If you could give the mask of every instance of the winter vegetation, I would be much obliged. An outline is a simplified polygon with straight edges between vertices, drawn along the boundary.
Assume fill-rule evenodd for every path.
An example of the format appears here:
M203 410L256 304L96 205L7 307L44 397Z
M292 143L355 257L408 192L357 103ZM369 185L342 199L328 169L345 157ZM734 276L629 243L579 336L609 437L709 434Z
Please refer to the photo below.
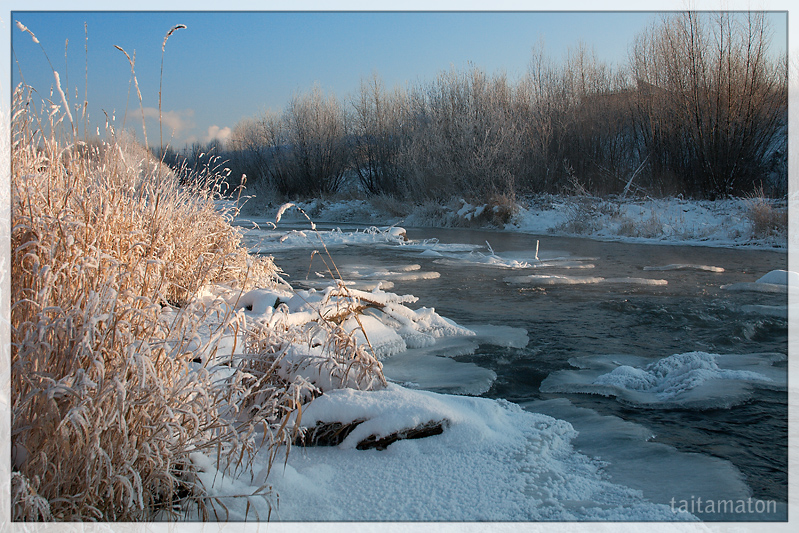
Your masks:
M515 196L545 193L634 196L677 196L706 199L748 195L757 190L772 198L787 195L787 57L775 58L770 52L770 32L762 13L682 12L664 15L631 43L628 63L608 66L581 43L558 62L548 56L543 43L534 48L526 75L512 81L503 73L488 74L475 65L464 70L452 69L412 87L387 89L377 74L362 82L359 92L343 100L315 88L295 96L282 112L268 112L237 124L227 146L195 146L180 155L172 151L165 158L196 164L199 153L220 155L228 161L234 177L246 174L250 189L267 201L343 193L366 197L385 196L417 204L464 196L466 201L504 205L511 211Z
M322 388L379 386L386 383L375 357L341 324L349 319L357 324L360 307L345 288L325 296L333 312L306 313L302 321L288 322L276 298L271 303L279 308L270 322L248 322L244 309L252 309L250 290L273 290L285 302L292 296L271 257L252 256L241 242L242 232L230 224L235 211L220 206L226 175L197 169L174 172L121 132L108 125L106 142L81 138L77 133L84 102L70 102L53 71L60 100L39 102L32 88L21 85L14 93L12 125L10 400L11 436L11 519L19 521L131 521L175 519L188 514L199 519L223 519L227 503L240 495L214 496L198 476L198 462L206 458L228 476L248 469L259 451L268 471L281 445L286 453L299 429L301 406L322 393ZM269 503L274 496L265 484L250 491Z
M615 70L580 46L557 66L538 48L526 76L517 82L473 68L443 72L434 82L409 89L386 90L377 76L362 83L360 93L345 102L316 89L296 96L281 113L262 115L238 124L228 146L194 146L180 154L162 146L147 149L109 123L103 141L86 136L85 101L73 101L53 68L55 93L48 99L23 84L14 91L11 124L11 307L10 318L11 514L14 521L326 520L345 506L307 506L308 497L330 490L320 501L349 498L362 520L404 519L425 482L460 508L430 507L431 520L694 520L602 476L600 463L573 451L571 424L506 402L414 390L386 380L382 361L396 353L479 335L428 308L413 309L417 297L386 292L389 286L346 283L312 218L323 198L350 192L367 212L452 225L534 226L520 211L565 192L575 198L562 208L555 231L590 233L600 210L627 236L663 235L665 223L653 214L650 227L609 200L680 194L701 200L744 196L753 231L763 240L784 235L786 213L774 199L787 194L787 65L768 54L768 30L760 14L678 14L667 16L636 40L630 66ZM243 197L254 194L247 207L263 214L268 201L280 201L271 228L289 212L307 222L311 230L286 234L279 241L311 240L326 268L321 286L300 291L283 280L278 258L252 252L237 221ZM405 245L405 232L393 227L348 237ZM410 467L413 490L380 480ZM496 336L525 343L527 332L501 330ZM396 491L380 501L350 491ZM391 444L392 454L355 456L355 450L384 450ZM453 474L481 479L481 490L468 489L475 484ZM495 264L500 258L492 254L470 259ZM410 267L398 276L429 276ZM135 58L127 56L136 88ZM507 486L524 488L506 495Z

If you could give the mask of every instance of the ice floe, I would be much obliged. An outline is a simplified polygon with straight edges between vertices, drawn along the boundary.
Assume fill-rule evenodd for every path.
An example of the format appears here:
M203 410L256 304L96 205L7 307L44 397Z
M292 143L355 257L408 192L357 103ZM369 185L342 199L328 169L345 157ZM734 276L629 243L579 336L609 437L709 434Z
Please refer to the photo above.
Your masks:
M532 275L512 276L504 278L505 281L512 284L525 284L535 286L581 285L604 284L623 284L638 285L659 286L668 285L668 280L631 277L608 278L591 276L574 276L554 274L530 274Z
M763 276L754 282L742 282L724 285L721 286L722 289L733 291L747 291L767 293L779 293L783 294L791 290L799 290L799 273L791 271L781 270L773 270Z
M683 270L688 270L712 272L716 272L720 273L725 271L725 268L715 266L694 264L668 264L670 265L658 266L647 266L643 267L643 271L660 271Z
M541 384L540 390L545 393L587 393L614 397L620 402L637 407L662 409L673 408L707 409L726 408L742 403L749 398L754 387L784 390L787 382L787 368L774 364L786 361L786 356L782 354L732 354L724 355L701 352L689 352L669 356L655 361L639 356L614 356L574 358L569 361L575 370L561 370L549 375Z

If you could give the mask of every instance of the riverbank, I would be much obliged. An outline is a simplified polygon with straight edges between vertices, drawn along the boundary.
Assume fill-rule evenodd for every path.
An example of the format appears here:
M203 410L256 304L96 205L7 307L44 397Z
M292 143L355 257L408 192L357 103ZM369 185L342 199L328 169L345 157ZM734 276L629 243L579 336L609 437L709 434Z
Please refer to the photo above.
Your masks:
M679 197L662 199L604 198L585 196L541 195L521 198L501 204L482 204L457 198L445 203L430 202L412 205L384 197L366 199L323 198L295 202L315 222L355 222L379 225L399 225L409 227L461 227L497 229L512 232L588 237L605 240L658 244L672 244L788 250L788 201L758 197L717 200L690 200ZM273 219L279 206L264 202L253 196L242 208L242 216ZM286 214L296 219L305 218L298 211Z

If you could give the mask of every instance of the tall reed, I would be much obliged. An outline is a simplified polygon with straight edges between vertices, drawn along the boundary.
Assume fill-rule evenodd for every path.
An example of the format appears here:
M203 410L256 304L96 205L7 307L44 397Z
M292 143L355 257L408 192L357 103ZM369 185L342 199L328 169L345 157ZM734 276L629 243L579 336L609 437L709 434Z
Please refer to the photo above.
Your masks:
M206 284L223 284L233 289L274 286L276 270L271 258L250 257L241 243L241 232L229 224L230 213L217 208L218 183L213 176L190 188L180 186L178 177L129 141L109 130L110 142L88 144L78 141L70 124L64 124L65 112L33 113L31 90L21 87L15 92L12 123L11 334L11 372L12 518L16 520L139 520L167 517L194 501L205 516L207 502L194 478L191 454L200 450L240 467L255 447L235 415L230 388L214 379L209 367L219 354L222 336L233 334L243 325L243 315L234 312L222 301L204 306L194 296Z

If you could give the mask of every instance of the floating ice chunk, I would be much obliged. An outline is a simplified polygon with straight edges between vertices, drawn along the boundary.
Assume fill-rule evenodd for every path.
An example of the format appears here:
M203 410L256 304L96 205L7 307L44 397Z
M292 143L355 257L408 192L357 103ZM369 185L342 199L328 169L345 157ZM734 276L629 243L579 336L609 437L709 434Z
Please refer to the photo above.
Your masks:
M514 284L529 284L539 286L561 285L596 284L605 280L601 277L578 276L556 275L554 274L548 275L536 275L514 276L503 278L506 282Z
M763 276L755 282L759 283L781 285L789 285L799 286L799 273L791 271L781 270L773 270Z
M442 257L442 254L432 249L426 249L418 255L422 257Z
M700 352L690 352L671 356L652 362L642 357L627 356L584 357L570 360L571 364L581 370L562 370L549 375L541 384L541 392L589 393L615 397L622 403L649 408L690 408L697 409L728 408L749 399L753 387L770 388L780 390L786 387L787 373L786 368L773 366L776 362L785 361L786 357L781 354L721 355Z
M603 283L628 284L644 285L655 286L663 286L668 284L668 280L658 279L639 278L629 277L625 277L621 278L606 278Z
M791 271L781 270L773 270L761 277L755 282L743 282L720 286L722 289L736 291L749 291L767 293L784 293L789 289L794 290L799 289L799 273Z
M578 276L558 275L554 274L546 275L540 275L513 276L504 278L505 281L512 284L527 284L538 286L573 285L583 285L604 283L617 284L629 284L659 286L668 284L668 280L627 277L617 278L609 278L585 276Z
M740 282L731 284L723 285L720 288L724 290L735 291L747 291L765 293L771 293L773 294L780 293L784 294L788 287L783 284L760 283L754 282Z
M476 333L476 342L499 346L517 348L525 348L529 342L529 337L526 329L507 326L483 325L470 325L469 328Z
M720 273L725 271L725 269L721 267L695 264L671 264L663 266L647 266L643 267L643 271L659 271L682 270L690 270L712 272L716 272Z
M406 265L399 265L384 267L356 266L352 266L340 269L343 273L342 275L348 279L376 279L396 281L414 281L430 279L436 279L440 277L440 273L433 271L421 271L421 266L417 264L410 264Z

